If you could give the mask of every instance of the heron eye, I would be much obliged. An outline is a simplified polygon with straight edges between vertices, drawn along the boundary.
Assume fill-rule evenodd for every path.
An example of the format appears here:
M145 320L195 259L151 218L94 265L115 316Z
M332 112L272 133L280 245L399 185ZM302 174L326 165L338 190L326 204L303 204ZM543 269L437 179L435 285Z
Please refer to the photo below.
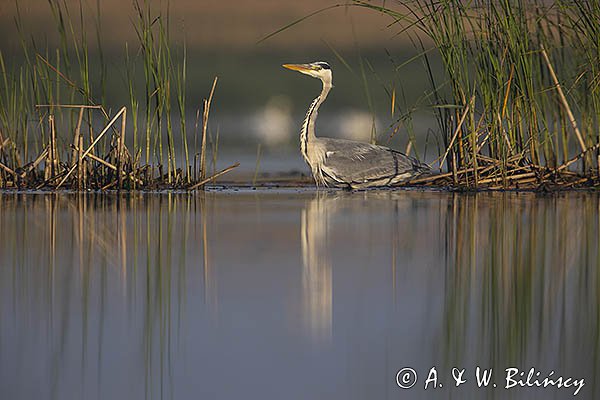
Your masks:
M321 62L317 63L316 62L316 66L320 69L322 69L329 70L330 68L330 67L327 63Z

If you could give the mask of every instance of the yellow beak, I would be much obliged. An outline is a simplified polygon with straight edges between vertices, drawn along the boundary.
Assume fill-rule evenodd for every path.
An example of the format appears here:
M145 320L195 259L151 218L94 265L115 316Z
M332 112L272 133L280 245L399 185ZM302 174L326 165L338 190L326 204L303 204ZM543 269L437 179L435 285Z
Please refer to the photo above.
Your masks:
M293 70L296 71L309 71L313 69L307 64L283 64L282 66L287 69Z

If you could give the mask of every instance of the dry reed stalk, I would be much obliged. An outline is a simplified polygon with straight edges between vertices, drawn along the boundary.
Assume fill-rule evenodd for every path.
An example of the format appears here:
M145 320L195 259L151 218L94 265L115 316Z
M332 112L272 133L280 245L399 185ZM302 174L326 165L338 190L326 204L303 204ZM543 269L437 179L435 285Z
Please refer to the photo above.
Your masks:
M459 170L451 172L440 174L428 176L409 181L410 184L421 183L431 182L440 179L453 177L455 175L461 175L473 172L473 168L467 168L465 169ZM480 170L488 169L490 166L481 166L477 168Z
M518 174L514 175L510 175L506 176L506 180L517 181L521 179L522 178L528 178L535 177L537 173L533 172L529 172L529 173ZM501 181L505 179L505 177L496 177L492 178L488 178L480 180L479 182L480 184L497 183L495 182Z
M474 168L474 187L477 188L478 184L479 177L478 170L477 147L477 135L475 130L472 130L471 135L470 135L472 143L471 142L472 152L472 164Z
M573 187L578 185L589 181L591 179L588 177L584 177L572 182L570 182L564 186L569 187Z
M470 102L466 105L462 115L461 116L458 124L453 135L449 144L447 147L446 151L439 164L441 169L445 161L447 156L455 141L465 120L471 106L471 104L474 100L476 96L473 96Z
M9 143L10 139L8 138L4 140L3 137L1 130L0 132L0 152L4 153L4 147Z
M49 146L46 146L44 149L33 162L26 165L25 165L19 173L15 175L17 179L21 179L25 178L27 174L34 170L42 161L46 160L48 163Z
M50 133L50 137L47 168L47 175L46 180L52 179L56 176L58 167L57 153L56 142L56 133L54 115L49 115Z
M4 140L3 141L1 131L0 134L0 155L1 157L5 153L3 149L5 145L9 142L9 139ZM5 183L4 174L1 174L0 177L0 187L4 187Z
M206 161L206 138L208 115L207 117L208 111L207 113L208 107L208 100L204 98L203 103L203 108L202 131L201 143L200 164L200 179L204 179L206 175L206 167L205 169Z
M559 95L559 97L575 133L582 151L582 152L586 152L586 146L582 135L579 129L575 118L564 94L553 67L548 56L546 50L542 45L541 52L546 63L551 77L555 85L555 87Z
M100 110L105 117L109 120L109 116L108 114L102 105L98 105L70 104L38 104L34 106L37 108L67 108L65 109L77 108L83 110L85 109L90 110L95 109ZM92 120L88 121L89 126L90 142L94 142L94 138L92 125L91 121ZM75 85L63 75L59 73L66 81L69 85ZM44 58L40 56L46 64L50 65ZM51 66L51 68L57 72L55 68ZM75 146L78 144L74 142Z
M95 140L94 134L94 130L92 124L92 120L88 121L89 140L90 143L93 143ZM90 154L94 154L94 149L92 149Z
M82 158L87 156L92 150L98 142L104 135L112 126L121 115L126 111L126 107L122 107L118 113L114 116L101 132L90 145L87 150L83 153ZM74 165L68 171L60 182L57 186L58 189L70 176L78 166Z
M34 106L37 108L69 108L90 109L98 109L103 110L103 107L98 105L89 105L69 104L38 104Z
M85 155L85 157L91 160L99 163L114 171L117 171L117 166L101 158L90 153ZM143 181L136 177L131 173L127 174L126 172L122 172L122 174L130 179L136 183L143 184ZM81 152L83 159L83 150L79 147L73 147L74 151ZM84 160L85 163L85 159Z
M196 181L198 177L197 170L197 166L199 154L198 156L197 152L194 156L193 173L193 180Z
M237 162L236 163L220 171L208 178L206 178L188 188L189 192L195 190L205 184L230 171L239 166L240 164L241 163Z
M125 144L124 146L126 127L126 109L125 109L122 116L121 133L118 135L117 162L118 190L122 189L122 183L124 160L124 150Z
M412 149L412 140L409 140L406 147L405 152L406 155L410 155L410 153Z
M82 149L84 143L82 134L78 134L78 149L76 149L77 154L78 158L77 160L78 170L78 189L81 190L84 188L85 176L84 178L85 170L84 164L83 153Z
M44 166L44 180L48 180L50 176L50 172L51 154L50 156L51 150L51 146L50 141L49 139L47 146L48 152L47 152L45 161Z
M51 125L51 141L52 145L51 149L52 153L52 177L54 177L58 172L58 154L57 143L56 126L54 116L52 116Z
M216 86L219 77L215 77L213 83L208 99L204 101L204 106L202 122L202 134L201 145L200 168L201 168L200 175L201 179L205 181L206 175L206 147L207 129L210 107Z
M587 152L593 151L599 148L600 148L600 143L598 143L593 146L586 149L586 151L582 152L576 156L564 163L560 166L554 171L545 175L542 179L546 179L547 177L552 175L552 173L557 172L562 172L560 173L566 172L568 171L562 171L564 170L585 156Z
M33 163L31 163L24 173L28 173L35 169L48 155L49 151L49 149L47 145L44 149L36 159Z
M1 162L0 163L0 168L5 171L14 176L15 177L17 177L17 174L10 168Z
M557 170L560 171L567 168L568 167L586 155L587 152L593 151L599 148L600 148L600 143L598 143L593 146L588 148L584 151L579 154L559 167Z
M512 156L514 153L514 151L510 142L510 140L506 131L506 130L502 124L502 120L500 114L497 114L498 124L499 122L499 128L502 132L502 136L509 150L509 152Z
M99 189L102 191L105 191L109 189L113 186L117 184L117 183L116 179L115 181L112 181Z
M491 165L481 165L476 168L469 168L437 175L428 176L410 181L409 184L423 184L434 183L435 181L442 180L449 178L453 178L455 184L459 184L458 176L465 176L470 173L477 174L481 179L477 182L480 184L486 184L488 183L506 179L511 180L517 180L529 176L536 176L536 171L528 171L521 174L515 174L516 171L529 169L529 166L518 166L514 169L508 171L509 175L505 176L491 177L488 173L498 166L496 163ZM509 174L513 172L513 176Z
M547 168L536 164L531 163L526 165L519 165L512 162L508 160L506 162L489 157L479 154L478 153L478 158L483 161L498 166L512 167L511 171L520 170L534 169L539 170L547 170Z
M84 108L80 107L77 124L75 130L73 141L73 144L77 146L79 143L79 138L81 126L83 118ZM72 156L71 161L73 164L77 161L78 157L78 156L77 152L73 150L72 152Z
M66 170L57 174L53 177L51 177L38 184L35 188L37 190L41 189L48 186L49 185L54 181L58 179L62 178L67 174ZM55 190L59 188L55 187Z

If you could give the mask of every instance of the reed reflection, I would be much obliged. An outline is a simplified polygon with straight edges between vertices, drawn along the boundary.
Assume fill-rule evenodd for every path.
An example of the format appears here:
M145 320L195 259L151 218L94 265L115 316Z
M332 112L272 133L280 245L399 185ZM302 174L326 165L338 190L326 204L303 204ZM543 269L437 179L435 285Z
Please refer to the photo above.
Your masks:
M525 193L458 194L402 191L361 192L164 194L160 195L28 194L0 193L0 393L7 398L186 398L192 396L230 398L241 396L252 382L270 385L282 397L289 389L290 379L301 374L308 382L302 398L320 397L309 390L319 386L321 395L346 386L345 399L369 393L378 398L397 398L398 393L381 381L409 361L449 367L478 365L495 369L536 367L587 378L582 398L599 398L597 379L600 361L600 223L598 194L582 193L541 197ZM233 364L245 371L245 384L231 390L229 372ZM537 398L524 391L513 398ZM461 397L486 397L481 391ZM552 397L553 392L543 392L538 398ZM296 369L292 377L283 365ZM43 377L32 386L31 377Z
M586 377L588 393L599 393L596 381L600 359L599 347L600 273L598 198L596 194L576 194L539 197L532 194L505 194L454 195L448 203L445 225L445 235L447 244L445 296L443 329L440 333L447 366L483 363L502 371L511 365L525 369L536 366L544 378L551 369L559 373Z
M1 384L13 381L15 398L97 398L93 391L102 387L117 398L132 390L125 376L115 376L113 371L142 369L146 394L172 390L172 361L181 350L181 331L186 309L188 278L200 280L207 277L208 264L202 253L207 247L206 228L201 228L203 196L154 196L132 195L60 194L27 195L0 193L0 306L0 315L3 325L0 331L0 365L5 366L13 360L41 360L33 363L16 363L13 380L2 375ZM49 384L24 388L22 377L36 375L49 377ZM114 369L115 354L129 354L122 365ZM105 356L105 348L111 348L110 358ZM86 383L74 389L73 382ZM205 292L211 292L209 284L204 286ZM191 268L191 262L197 263L198 268Z

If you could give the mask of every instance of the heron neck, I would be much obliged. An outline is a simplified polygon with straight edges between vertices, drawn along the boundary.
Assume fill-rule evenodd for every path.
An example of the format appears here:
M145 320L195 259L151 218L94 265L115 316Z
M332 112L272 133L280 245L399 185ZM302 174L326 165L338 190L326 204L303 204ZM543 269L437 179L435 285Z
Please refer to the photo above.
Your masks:
M323 82L323 87L319 96L313 100L306 114L305 120L302 128L300 137L301 149L304 158L308 161L307 147L309 142L313 141L316 138L315 133L315 123L320 105L323 103L331 89L332 85L325 82Z

